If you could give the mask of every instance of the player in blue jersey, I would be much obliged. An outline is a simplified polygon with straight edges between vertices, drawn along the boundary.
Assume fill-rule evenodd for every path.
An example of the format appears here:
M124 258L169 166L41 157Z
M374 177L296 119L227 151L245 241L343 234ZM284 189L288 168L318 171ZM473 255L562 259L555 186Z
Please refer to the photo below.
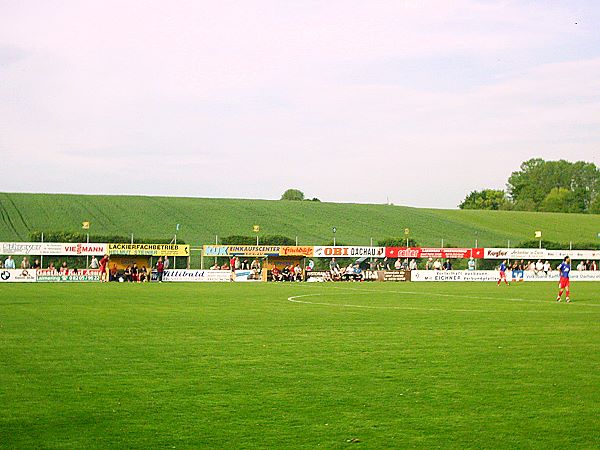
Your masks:
M566 302L569 303L570 301L570 278L571 262L570 257L566 256L561 264L557 268L560 273L559 290L557 298L557 302L560 302L563 292L566 292Z
M505 283L508 286L509 284L506 277L507 264L506 266L507 261L505 260L500 264L499 269L499 275L500 277L497 283L498 287L501 283L503 279Z

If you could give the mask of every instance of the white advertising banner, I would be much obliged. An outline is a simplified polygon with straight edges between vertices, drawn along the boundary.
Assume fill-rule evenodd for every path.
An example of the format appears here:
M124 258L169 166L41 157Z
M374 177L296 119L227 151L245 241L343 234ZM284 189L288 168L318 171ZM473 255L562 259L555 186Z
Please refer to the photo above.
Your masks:
M36 282L36 269L0 269L0 283L7 282Z
M495 270L475 271L460 271L456 270L448 271L424 270L415 270L411 272L411 281L416 282L463 282L492 281L497 282L499 278L499 272ZM547 275L542 272L525 271L523 279L525 282L546 281L559 282L559 271L552 271ZM600 281L600 271L571 271L570 276L571 280L576 281ZM511 281L511 270L506 272L508 281Z
M559 250L514 248L484 248L484 259L512 259L535 260L539 259L546 260L562 260L565 256L569 256L572 260L577 259L588 260L596 260L600 259L600 250L571 250L565 249Z
M163 281L168 282L227 282L234 281L238 282L253 281L260 281L260 274L253 270L239 270L235 271L235 277L230 270L207 270L173 269L170 270L165 270L163 276Z
M384 258L386 255L385 247L376 247L344 246L314 246L314 257L324 257L329 258L333 257L346 258L359 258L363 257Z
M231 271L225 270L204 270L182 269L172 269L170 270L165 270L163 276L163 281L168 282L228 282L232 280Z
M546 259L558 260L562 260L565 256L569 256L573 260L600 260L600 250L546 250Z
M96 255L100 256L107 253L107 244L101 243L52 243L18 242L0 242L0 255L10 255L59 256L91 256Z
M546 249L508 248L484 248L484 259L523 259L531 260L544 259L546 258Z

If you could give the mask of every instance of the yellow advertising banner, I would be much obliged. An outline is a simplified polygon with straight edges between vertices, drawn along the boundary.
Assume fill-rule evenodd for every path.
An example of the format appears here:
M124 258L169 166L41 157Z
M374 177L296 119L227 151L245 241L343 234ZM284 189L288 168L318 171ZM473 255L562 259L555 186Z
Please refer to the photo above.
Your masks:
M120 243L118 244L108 244L108 255L126 255L133 256L137 255L142 256L180 256L184 257L190 255L190 245L174 244L130 244Z
M280 246L280 256L296 256L313 257L314 253L314 246Z

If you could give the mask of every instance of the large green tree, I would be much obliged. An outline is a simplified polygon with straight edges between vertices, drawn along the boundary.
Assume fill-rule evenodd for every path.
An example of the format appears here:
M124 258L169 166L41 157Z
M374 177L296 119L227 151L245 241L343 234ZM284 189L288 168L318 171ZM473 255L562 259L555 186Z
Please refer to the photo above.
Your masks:
M563 205L561 212L589 212L592 201L600 189L600 171L595 164L582 161L573 163L565 160L553 161L546 161L536 157L522 163L519 170L512 173L508 180L507 187L516 209L545 210ZM551 194L554 188L563 190L556 190Z
M539 211L552 212L580 212L576 200L576 194L572 191L568 189L560 187L556 187L552 189L541 203L539 207Z

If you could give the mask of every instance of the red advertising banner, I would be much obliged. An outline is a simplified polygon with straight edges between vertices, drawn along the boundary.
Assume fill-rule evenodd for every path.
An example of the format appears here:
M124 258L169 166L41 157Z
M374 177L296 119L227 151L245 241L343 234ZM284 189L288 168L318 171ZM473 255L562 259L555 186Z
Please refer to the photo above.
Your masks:
M484 256L484 248L441 248L399 247L386 247L386 258L407 258L411 259L416 258L431 258L460 259L467 259L472 257L476 259L482 259Z

